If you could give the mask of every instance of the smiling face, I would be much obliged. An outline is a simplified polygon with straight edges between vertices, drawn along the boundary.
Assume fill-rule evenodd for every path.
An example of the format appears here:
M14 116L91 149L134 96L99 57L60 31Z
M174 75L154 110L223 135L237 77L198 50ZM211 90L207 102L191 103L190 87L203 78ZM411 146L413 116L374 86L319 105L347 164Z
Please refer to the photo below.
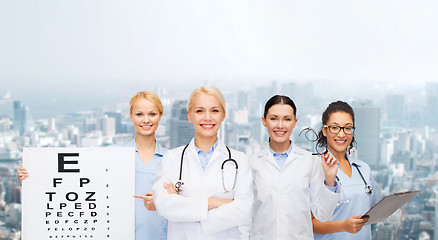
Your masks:
M194 125L195 133L197 139L206 138L216 138L221 124L225 118L225 112L223 106L219 100L216 96L210 95L202 92L195 95L191 101L191 106L188 112L188 118L190 122Z
M263 125L267 128L271 141L271 143L283 144L289 142L290 136L296 124L297 120L295 116L293 108L289 105L285 104L276 104L269 108L266 117L262 118Z
M144 136L154 135L159 123L161 116L160 112L158 108L155 104L150 101L143 98L139 98L134 102L132 106L132 110L130 114L131 120L132 121L137 134Z
M328 127L323 127L322 130L323 134L327 139L327 147L331 153L336 154L345 154L348 147L352 141L354 134L349 135L345 133L343 128L340 132L335 134L330 132ZM328 121L325 125L329 126L348 127L354 127L353 120L351 115L345 112L335 112L330 115Z

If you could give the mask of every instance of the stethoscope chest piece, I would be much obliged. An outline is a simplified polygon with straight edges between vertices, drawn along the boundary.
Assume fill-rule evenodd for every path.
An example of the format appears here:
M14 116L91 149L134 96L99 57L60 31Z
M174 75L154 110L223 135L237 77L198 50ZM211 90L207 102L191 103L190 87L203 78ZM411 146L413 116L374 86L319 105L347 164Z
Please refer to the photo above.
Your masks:
M368 194L372 194L373 188L369 185L368 184L363 176L356 163L351 164L354 165L361 177L365 185L365 192Z
M175 184L175 188L178 193L182 191L183 191L184 187L184 182L180 181L177 181Z
M368 194L372 194L373 189L370 185L366 185L365 188L365 192Z

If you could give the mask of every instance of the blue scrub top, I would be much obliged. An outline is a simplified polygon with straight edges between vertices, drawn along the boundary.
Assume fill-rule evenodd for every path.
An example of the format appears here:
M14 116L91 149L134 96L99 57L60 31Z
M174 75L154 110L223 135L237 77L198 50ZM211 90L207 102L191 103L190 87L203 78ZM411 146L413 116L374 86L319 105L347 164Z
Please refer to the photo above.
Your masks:
M135 240L163 240L167 239L167 220L164 218L158 215L156 211L149 211L145 208L143 200L135 198ZM135 147L136 153L135 167L136 171L135 176L135 195L143 195L147 192L151 192L156 179L156 175L159 169L163 155L168 150L157 143L155 149L155 156L146 164L143 163L139 155L135 139L121 146L126 147Z
M376 201L377 195L372 180L370 167L365 162L351 158L352 157L347 156L352 170L351 178L346 175L342 170L338 169L337 176L344 192L341 196L340 202L345 204L337 206L332 217L329 221L341 221L353 216L358 216L367 212ZM368 240L372 239L371 232L371 225L366 225L356 234L352 234L347 232L343 232L328 234L314 234L315 240L340 240L338 239L347 240ZM365 191L365 184L353 163L357 164L358 167L366 181L374 189L372 194L367 194ZM349 202L345 203L344 195Z

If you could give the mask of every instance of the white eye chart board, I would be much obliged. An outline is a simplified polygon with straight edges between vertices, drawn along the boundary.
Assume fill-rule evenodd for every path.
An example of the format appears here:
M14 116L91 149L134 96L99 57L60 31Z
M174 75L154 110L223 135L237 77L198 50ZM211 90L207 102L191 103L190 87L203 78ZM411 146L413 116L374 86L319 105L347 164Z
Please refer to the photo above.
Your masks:
M133 196L135 192L135 148L106 147L104 148L23 148L23 165L28 171L29 177L23 181L22 194L22 240L76 239L123 240L135 240L135 204Z

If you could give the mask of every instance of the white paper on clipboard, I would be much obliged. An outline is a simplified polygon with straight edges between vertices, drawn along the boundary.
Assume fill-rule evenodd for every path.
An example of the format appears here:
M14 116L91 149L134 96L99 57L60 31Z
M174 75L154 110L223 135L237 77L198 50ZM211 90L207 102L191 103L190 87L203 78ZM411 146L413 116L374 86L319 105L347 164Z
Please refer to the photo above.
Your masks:
M364 217L369 216L369 221L364 225L367 225L383 221L390 216L397 210L400 208L420 191L408 191L404 192L396 193L392 195L386 196L367 212L364 215Z

